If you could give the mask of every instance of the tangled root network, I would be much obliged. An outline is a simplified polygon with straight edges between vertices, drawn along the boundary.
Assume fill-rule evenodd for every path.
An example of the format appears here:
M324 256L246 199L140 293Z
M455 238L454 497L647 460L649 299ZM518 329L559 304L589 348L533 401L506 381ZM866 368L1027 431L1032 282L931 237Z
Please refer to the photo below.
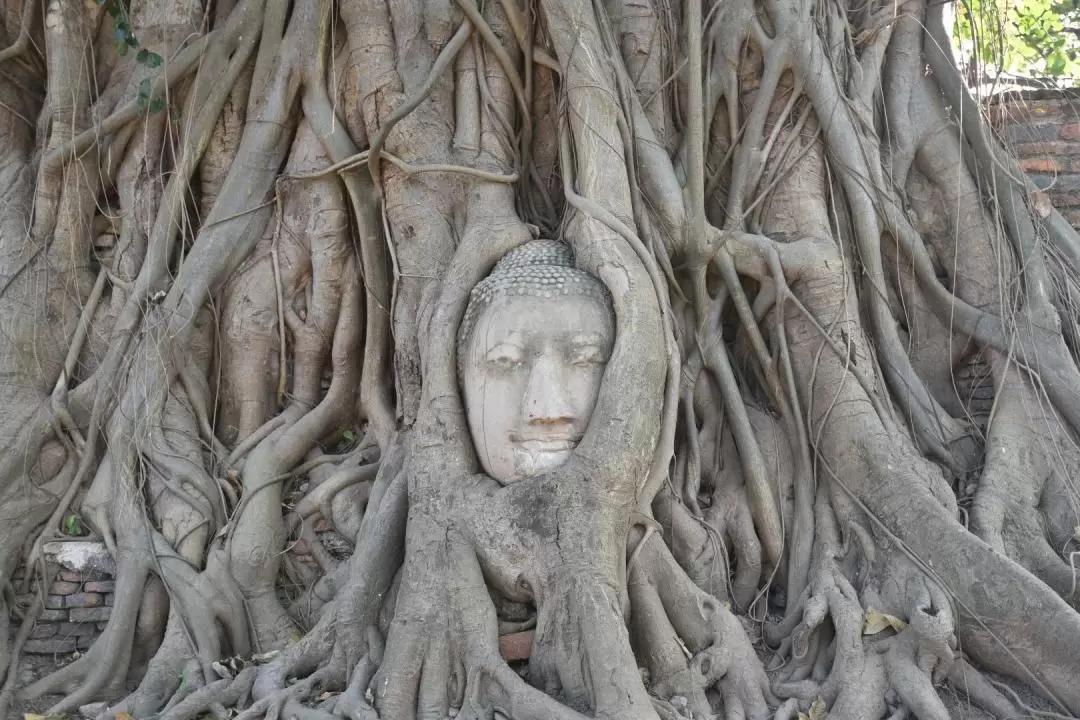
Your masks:
M1080 714L1080 448L1080 237L1029 183L988 124L954 64L941 5L919 0L215 0L0 0L0 649L0 717L38 709L108 719L280 718L581 720L1069 718ZM506 485L481 471L458 386L457 335L472 289L505 253L536 237L568 242L578 267L605 284L615 313L615 339L587 432L562 466ZM76 527L102 542L117 566L111 619L89 650L25 686L19 662L55 572L42 549Z

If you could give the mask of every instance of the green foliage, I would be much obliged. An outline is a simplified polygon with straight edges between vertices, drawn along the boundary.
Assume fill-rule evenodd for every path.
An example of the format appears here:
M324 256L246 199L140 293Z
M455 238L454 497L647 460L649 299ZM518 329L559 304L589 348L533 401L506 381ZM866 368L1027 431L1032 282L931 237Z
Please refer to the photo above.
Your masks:
M81 517L78 513L70 513L65 516L63 520L63 531L66 536L77 537L84 535L86 531L83 525Z
M125 57L129 50L139 48L140 43L133 33L127 8L123 0L97 0L112 18L117 53ZM147 77L141 81L136 100L138 109L156 113L161 111L167 106L162 96L152 97L152 81ZM141 47L136 55L136 62L150 69L157 69L163 65L163 56Z
M972 74L980 79L993 78L1001 73L1030 77L1046 77L1080 79L1080 0L965 0L957 4L954 37L959 44L964 64L979 67L979 72Z

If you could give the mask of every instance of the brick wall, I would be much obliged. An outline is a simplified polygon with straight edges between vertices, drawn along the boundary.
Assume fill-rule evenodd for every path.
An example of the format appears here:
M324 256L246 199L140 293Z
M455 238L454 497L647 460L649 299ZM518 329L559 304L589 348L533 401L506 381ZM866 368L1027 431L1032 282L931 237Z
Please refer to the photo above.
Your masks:
M1071 225L1080 229L1080 89L1068 90L1045 90L1002 94L987 102L992 124L1000 135L1012 148L1020 159L1021 166L1035 184L1048 193L1054 205Z
M23 652L31 654L65 654L88 649L104 627L111 613L115 586L111 561L108 557L103 544L83 541L46 543L43 553L56 577L44 599L44 605L36 624L23 648ZM17 596L17 603L23 607L28 607L33 598L31 594ZM21 586L23 569L19 568L13 578L13 585L17 588Z

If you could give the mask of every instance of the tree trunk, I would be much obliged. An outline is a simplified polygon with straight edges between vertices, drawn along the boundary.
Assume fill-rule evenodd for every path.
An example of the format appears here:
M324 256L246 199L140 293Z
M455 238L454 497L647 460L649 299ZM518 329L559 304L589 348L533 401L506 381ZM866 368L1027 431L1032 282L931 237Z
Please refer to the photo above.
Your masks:
M27 687L17 687L19 649L38 613L0 594L0 716L27 698L54 694L56 713L104 700L99 717L270 717L579 719L774 718L948 718L969 700L997 718L1032 713L1080 714L1080 617L1074 557L1080 552L1078 363L1080 240L1056 212L1037 212L1021 170L990 133L951 59L940 5L791 0L535 0L311 0L106 0L83 3L0 0L0 393L0 583L7 585L18 563L42 572L41 551L75 513L114 556L118 570L113 616L89 652ZM508 485L482 472L458 379L458 331L473 289L506 253L538 237L568 243L579 267L604 283L615 313L615 340L588 428L563 465ZM13 644L9 610L26 617Z

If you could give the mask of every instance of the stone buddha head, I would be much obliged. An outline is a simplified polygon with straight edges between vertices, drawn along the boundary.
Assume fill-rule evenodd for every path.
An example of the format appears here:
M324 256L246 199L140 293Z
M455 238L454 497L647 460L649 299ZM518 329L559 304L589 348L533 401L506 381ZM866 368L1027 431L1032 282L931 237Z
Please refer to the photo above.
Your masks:
M473 290L458 335L458 369L469 428L484 472L504 485L546 472L564 463L583 436L592 414L615 337L614 315L608 291L598 279L574 267L572 250L565 243L537 239L508 252Z

